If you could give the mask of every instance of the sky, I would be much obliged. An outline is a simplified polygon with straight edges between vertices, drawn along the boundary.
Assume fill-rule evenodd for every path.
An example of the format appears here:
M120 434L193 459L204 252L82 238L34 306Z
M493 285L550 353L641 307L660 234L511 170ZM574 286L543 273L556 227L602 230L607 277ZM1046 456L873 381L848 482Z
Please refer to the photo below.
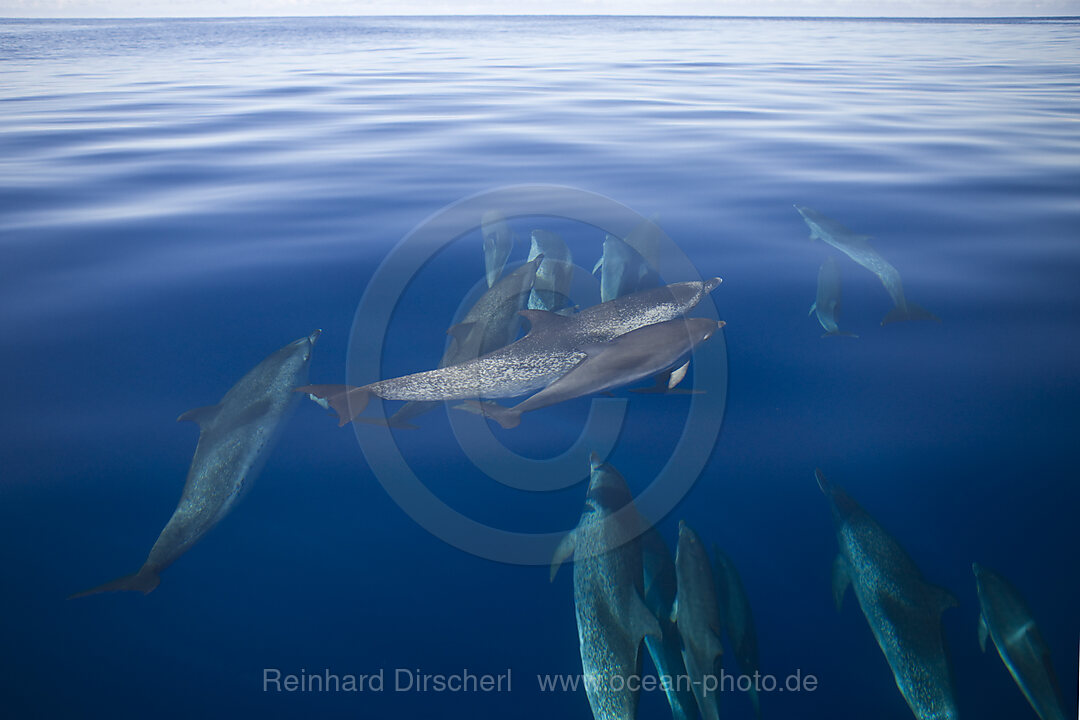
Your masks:
M504 0L0 0L0 17L191 17L438 14L607 14L838 16L926 17L1048 16L1080 15L1080 0L531 0L525 3L509 3Z

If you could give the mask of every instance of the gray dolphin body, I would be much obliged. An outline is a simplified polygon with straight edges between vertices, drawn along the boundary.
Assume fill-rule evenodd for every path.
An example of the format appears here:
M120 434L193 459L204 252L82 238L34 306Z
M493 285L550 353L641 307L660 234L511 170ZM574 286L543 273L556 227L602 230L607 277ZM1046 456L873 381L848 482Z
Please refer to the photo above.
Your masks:
M815 470L818 485L830 502L840 552L833 565L833 595L838 610L847 586L851 584L863 613L892 671L897 686L918 720L954 720L958 717L952 685L952 673L947 659L941 623L942 611L957 604L954 597L944 589L926 582L918 568L900 545L842 489L828 483L820 470Z
M245 375L228 391L217 405L194 409L182 414L177 420L197 422L200 429L199 439L179 504L138 572L72 596L79 597L104 592L129 590L149 593L159 584L161 571L170 565L224 518L252 485L264 464L283 422L296 404L295 386L306 381L312 348L321 331L316 330L309 336L301 338L271 354Z
M682 656L682 646L676 625L670 619L676 596L677 586L676 570L668 546L656 528L650 528L640 538L642 550L644 577L644 599L648 608L658 620L662 631L662 639L646 636L645 643L659 675L671 680L664 688L673 716L673 720L695 720L699 717L695 699L688 685L679 681L687 676Z
M877 252L869 242L869 236L857 234L834 220L813 209L797 204L793 205L801 215L811 231L810 239L819 239L836 248L860 265L877 275L890 296L895 306L882 321L882 325L897 321L922 319L940 321L936 316L923 308L906 300L898 271Z
M594 306L574 315L566 316L539 310L527 310L522 313L530 322L532 328L524 337L509 345L479 358L461 364L380 381L359 387L340 385L310 385L299 389L337 411L340 426L346 424L363 410L372 394L390 400L425 401L515 397L544 387L568 372L588 355L583 348L612 340L640 327L670 320L683 315L720 283L719 277L709 280L678 283L628 296Z
M705 547L696 533L684 522L680 520L678 545L676 554L677 594L673 614L683 645L682 656L701 715L706 720L718 720L718 693L715 689L723 650L721 639L721 624L714 579Z
M504 428L515 428L520 422L521 414L576 398L624 386L674 367L698 345L713 335L724 323L702 318L688 319L679 318L639 328L608 342L582 347L586 357L568 372L543 389L513 407L506 407L489 402L469 401L457 407L491 417Z
M515 339L521 324L520 311L524 309L543 257L536 257L501 278L484 293L460 322L448 330L451 339L438 366L442 368L462 363L487 354L510 343ZM411 401L405 404L388 419L356 418L361 422L386 425L403 429L416 429L409 421L440 406L440 402Z
M605 302L609 300L656 286L659 281L657 271L643 255L626 241L608 234L603 243L602 257L593 268L593 273L600 271L600 288L601 300Z
M644 521L637 513L624 479L612 466L600 462L593 456L589 487L584 509L577 527L563 539L555 553L551 568L552 580L563 561L573 556L574 602L586 694L596 720L633 720L636 715L640 687L631 680L640 675L640 644L644 637L660 638L660 626L643 601L643 578L641 548L637 536Z
M984 652L987 636L992 639L1002 660L1026 698L1041 720L1064 720L1060 689L1050 658L1050 653L1026 603L1016 589L1004 577L976 563L973 566L981 612L979 622L979 642Z
M504 217L500 212L492 210L484 213L481 222L481 228L485 266L485 273L488 286L492 287L498 280L513 248L514 236Z
M536 273L536 280L528 301L528 309L537 309L555 312L564 310L570 307L569 295L574 270L571 252L558 234L543 230L534 230L531 234L531 242L528 260L532 260L538 257L544 258Z
M828 256L823 262L819 270L818 277L816 300L810 309L810 313L815 313L820 324L826 332L822 337L838 336L859 337L853 333L841 331L838 327L837 318L841 297L841 285L839 268L833 256Z
M741 675L753 676L760 671L756 633L749 601L740 576L731 559L717 546L713 544L712 550L714 578L716 583L721 622L732 646L732 650ZM760 700L755 686L751 685L749 693L756 717L760 718Z

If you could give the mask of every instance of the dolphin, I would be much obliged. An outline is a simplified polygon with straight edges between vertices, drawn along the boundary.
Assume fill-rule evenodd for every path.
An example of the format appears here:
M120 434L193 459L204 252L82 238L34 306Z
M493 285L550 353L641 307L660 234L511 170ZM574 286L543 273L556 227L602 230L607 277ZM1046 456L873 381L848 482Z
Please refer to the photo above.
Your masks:
M882 325L897 321L912 320L928 320L941 321L934 314L917 305L906 300L898 271L875 251L869 241L869 236L856 234L846 227L817 211L795 203L795 207L811 230L811 239L820 239L844 253L857 263L877 275L890 296L895 306L882 321Z
M612 340L640 327L670 320L685 314L721 282L720 277L704 281L682 282L616 299L567 316L539 310L526 310L521 313L530 323L530 330L522 339L479 358L456 365L383 380L358 387L342 385L308 385L297 390L311 395L312 399L335 410L339 417L339 426L348 423L362 411L372 395L392 400L435 401L515 397L544 387L568 372L588 356L584 348Z
M189 410L179 416L178 421L193 421L201 428L198 442L179 504L155 543L139 571L77 594L73 598L113 591L140 591L147 594L159 585L161 573L222 520L250 488L264 465L269 449L298 398L292 391L297 385L306 381L313 346L322 331L316 330L271 354L241 378L216 405Z
M534 230L531 234L531 245L528 257L530 261L537 257L544 257L536 275L536 280L528 302L529 309L541 309L555 312L567 309L571 306L569 295L574 270L571 253L558 234L544 230Z
M676 555L677 593L671 617L676 624L682 641L684 662L701 715L706 720L718 720L718 678L723 650L721 640L721 623L717 601L716 588L707 552L698 535L684 521L680 521Z
M842 489L829 483L820 470L814 470L818 484L830 503L840 552L834 562L832 587L835 603L839 611L845 590L851 584L862 611L893 673L896 685L918 720L954 720L958 718L941 624L941 614L948 608L956 606L956 600L947 590L926 582L918 568L900 545Z
M543 261L543 256L537 256L501 278L482 295L467 313L461 322L451 327L446 333L452 337L437 367L443 368L471 360L505 346L514 340L518 332L521 319L518 313L525 308L538 268ZM361 422L386 425L402 429L416 429L409 421L437 407L440 401L413 401L405 404L389 418L356 418Z
M600 295L603 302L628 294L653 287L660 283L656 270L642 254L627 242L608 233L603 243L602 255L593 268L593 273L600 272Z
M756 633L750 605L740 576L731 559L718 547L714 544L712 548L714 578L716 582L721 622L733 647L733 651L740 673L746 676L753 676L760 671ZM760 700L755 686L751 685L749 693L756 717L760 718Z
M979 620L979 643L984 652L988 635L992 640L1002 660L1026 698L1041 720L1065 720L1065 715L1062 709L1061 692L1050 658L1050 652L1024 600L1013 586L999 574L975 562L973 566L981 612Z
M642 555L638 537L645 522L633 508L633 501L624 479L612 466L600 462L594 454L590 461L590 480L585 504L578 526L562 539L554 554L549 577L553 580L561 564L573 555L574 560L573 577L575 610L586 694L596 720L634 720L636 713L640 686L631 681L640 677L640 643L645 637L661 638L661 627L642 599L643 587Z
M660 623L662 638L645 637L645 644L660 677L670 679L663 687L673 714L673 720L695 720L699 717L695 699L689 687L678 680L687 676L682 656L682 647L677 628L670 618L676 595L676 569L666 542L654 526L640 536L644 575L644 599L647 606Z
M580 347L586 357L568 372L540 391L512 407L505 407L495 403L472 400L456 407L493 418L504 428L518 427L522 413L546 407L579 397L602 392L629 384L673 367L699 344L713 335L724 323L702 318L688 319L678 318L638 328L611 341Z
M838 330L837 315L839 308L841 296L840 271L835 259L831 256L827 256L819 269L816 300L810 309L810 314L816 313L818 321L826 332L822 337L838 336L859 337L852 333Z
M495 209L484 213L481 220L481 231L482 235L486 278L488 286L492 287L500 276L514 245L514 236L503 215Z

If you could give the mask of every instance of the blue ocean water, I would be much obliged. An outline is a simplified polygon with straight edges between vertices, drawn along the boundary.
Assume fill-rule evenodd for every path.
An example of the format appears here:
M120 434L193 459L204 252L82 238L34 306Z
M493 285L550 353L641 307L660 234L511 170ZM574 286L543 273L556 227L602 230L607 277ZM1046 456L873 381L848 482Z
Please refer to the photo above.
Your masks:
M6 717L429 716L589 717L584 692L540 692L536 675L580 672L570 573L483 560L443 543L405 514L384 491L350 431L306 401L291 420L250 496L218 527L166 572L152 595L118 594L68 601L67 595L136 569L177 502L198 433L172 420L188 408L215 403L240 376L277 347L322 327L311 370L312 382L343 382L355 309L380 264L413 228L449 204L499 187L543 183L598 193L656 220L703 275L725 278L711 298L724 321L728 377L724 423L708 464L685 499L659 525L670 543L682 518L737 562L754 608L763 673L815 675L816 690L763 696L766 717L911 718L852 596L835 613L828 578L836 540L812 470L821 466L903 544L930 581L949 588L960 602L944 619L962 717L1034 717L997 656L978 651L972 560L1001 571L1024 593L1050 647L1070 713L1075 709L1080 596L1076 485L1080 339L1080 20L951 21L521 17L0 21L0 338L7 388L0 412L0 548L4 585L0 630L0 692ZM545 494L508 490L477 471L458 449L445 411L419 418L420 430L394 434L413 469L442 499L483 522L528 533L571 528L582 508L584 484ZM460 299L483 278L478 232L431 258L399 303L381 358L386 376L434 367ZM867 236L902 275L907 295L943 320L878 326L891 304L875 277L843 258L844 327L860 338L823 339L809 308L825 246L813 241L792 203L808 204ZM685 419L688 397L637 397L611 458L637 493L650 483ZM574 442L589 407L583 400L527 416L520 429L495 435L526 456L547 457ZM264 671L387 675L383 693L264 692ZM510 692L393 692L394 671L513 674ZM603 237L567 229L579 266L591 270ZM662 693L643 693L640 717L665 717ZM752 717L745 696L724 697L725 717ZM520 240L532 227L528 218L513 221Z

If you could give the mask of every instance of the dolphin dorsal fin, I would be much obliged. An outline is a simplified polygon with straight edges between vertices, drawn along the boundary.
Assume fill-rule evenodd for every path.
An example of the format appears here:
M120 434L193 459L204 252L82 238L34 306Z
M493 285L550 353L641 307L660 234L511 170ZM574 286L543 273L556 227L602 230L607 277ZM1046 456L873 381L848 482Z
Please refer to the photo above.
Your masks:
M529 334L547 329L561 326L567 322L566 317L550 311L535 309L519 310L520 315L529 321L530 325Z
M189 410L183 413L177 418L177 422L181 422L188 421L196 423L200 427L214 419L220 410L220 404L215 405L200 407Z
M549 582L553 581L561 565L574 554L575 543L574 532L572 531L566 534L556 548L553 555L550 568Z
M648 608L635 587L630 592L630 618L629 627L631 636L638 642L646 637L651 637L658 641L662 639L662 630L656 617Z
M687 360L683 365L671 372L667 381L667 389L673 389L682 382L686 375L690 365L690 360Z
M939 614L950 608L958 607L958 602L953 594L945 588L933 586L933 601L939 613Z

